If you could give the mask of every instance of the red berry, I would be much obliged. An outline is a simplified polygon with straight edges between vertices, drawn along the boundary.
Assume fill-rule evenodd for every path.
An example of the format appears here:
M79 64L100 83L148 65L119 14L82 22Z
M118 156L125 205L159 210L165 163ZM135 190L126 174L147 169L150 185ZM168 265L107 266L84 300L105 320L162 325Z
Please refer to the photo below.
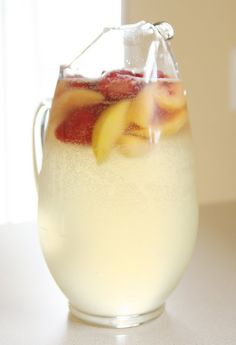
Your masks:
M99 115L108 105L100 104L95 106L89 106L77 109L68 116L57 128L55 132L56 138L61 141L84 145L90 145L92 140L92 134L93 128L97 119Z
M168 78L169 76L163 72L162 71L158 71L158 78Z
M128 70L124 70L126 69L122 70L116 70L109 72L105 73L104 76L112 78L116 78L119 75L134 76L134 73Z
M139 78L143 78L144 76L144 74L142 73L134 73L134 76Z
M141 78L143 78L144 74L143 76L143 73L137 73L127 70L118 70L114 71L107 73L107 76L109 73L109 76L114 76L114 78L117 74L121 75L125 75ZM106 72L101 73L105 75L106 73Z
M100 81L98 85L99 91L109 100L118 100L135 97L144 85L143 81L134 76L132 72L125 70L118 71L113 71L105 75Z

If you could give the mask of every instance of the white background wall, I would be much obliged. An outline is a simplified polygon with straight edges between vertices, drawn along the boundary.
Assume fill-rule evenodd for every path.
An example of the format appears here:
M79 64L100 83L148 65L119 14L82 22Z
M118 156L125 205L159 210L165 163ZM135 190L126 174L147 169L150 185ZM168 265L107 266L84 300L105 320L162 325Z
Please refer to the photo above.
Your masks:
M68 63L90 42L99 34L104 26L120 25L120 0L100 0L96 2L92 0L0 0L0 223L9 222L17 222L29 220L36 218L37 200L35 186L33 178L32 159L32 142L31 137L33 117L36 107L43 98L52 96L58 75L60 64Z
M123 0L123 23L129 23L138 21L142 19L152 22L165 20L173 24L176 34L172 44L188 94L188 101L196 155L198 182L199 198L202 203L225 201L236 199L236 0L183 0L179 1L173 0Z

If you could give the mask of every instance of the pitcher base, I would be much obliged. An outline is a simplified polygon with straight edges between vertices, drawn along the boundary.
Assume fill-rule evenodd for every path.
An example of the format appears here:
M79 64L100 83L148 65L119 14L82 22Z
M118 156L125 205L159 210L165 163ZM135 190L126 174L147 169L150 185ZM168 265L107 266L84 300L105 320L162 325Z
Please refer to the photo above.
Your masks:
M102 316L94 315L82 312L70 304L70 311L72 315L81 320L87 323L98 326L113 328L125 328L134 327L142 324L152 320L160 316L164 310L164 304L158 308L152 311L146 313L121 316Z

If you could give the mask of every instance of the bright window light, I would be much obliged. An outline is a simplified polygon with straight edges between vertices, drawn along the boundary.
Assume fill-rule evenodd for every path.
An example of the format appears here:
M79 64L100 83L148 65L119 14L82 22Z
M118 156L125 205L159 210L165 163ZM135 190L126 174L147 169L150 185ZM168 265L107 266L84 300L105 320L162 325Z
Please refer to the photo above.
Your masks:
M91 0L82 1L74 0L63 0L59 1L53 0L1 0L0 22L3 24L0 33L0 91L0 156L1 160L0 173L0 223L9 222L21 222L36 219L37 200L33 177L31 133L34 112L38 104L43 98L52 96L58 74L60 64L71 62L72 58L97 36L105 26L119 25L121 21L121 0L101 0L97 1Z

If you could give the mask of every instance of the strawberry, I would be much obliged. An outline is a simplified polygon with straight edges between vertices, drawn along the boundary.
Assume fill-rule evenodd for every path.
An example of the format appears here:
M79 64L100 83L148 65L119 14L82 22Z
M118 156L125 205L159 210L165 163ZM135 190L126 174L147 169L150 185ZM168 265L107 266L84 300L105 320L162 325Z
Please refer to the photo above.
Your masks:
M160 70L159 72L158 70L158 75L157 73L158 78L169 78L169 76Z
M115 71L109 72L110 75L114 75L114 77L117 73L121 75L129 75L134 77L143 78L144 74L143 76L143 73L137 73L127 70L119 70ZM108 72L104 71L103 70L102 75L106 75L107 73Z
M90 145L92 140L92 134L93 128L97 119L99 115L108 105L102 104L97 104L99 105L88 106L77 109L68 115L66 119L58 126L55 132L55 135L57 139L63 142L67 142L84 145Z
M144 74L142 73L135 73L133 74L135 77L142 78L144 77Z
M131 72L126 70L121 70L117 71L113 71L108 73L102 78L98 84L98 90L105 96L107 100L114 100L116 101L124 99L131 98L135 97L144 85L143 81L137 76Z

